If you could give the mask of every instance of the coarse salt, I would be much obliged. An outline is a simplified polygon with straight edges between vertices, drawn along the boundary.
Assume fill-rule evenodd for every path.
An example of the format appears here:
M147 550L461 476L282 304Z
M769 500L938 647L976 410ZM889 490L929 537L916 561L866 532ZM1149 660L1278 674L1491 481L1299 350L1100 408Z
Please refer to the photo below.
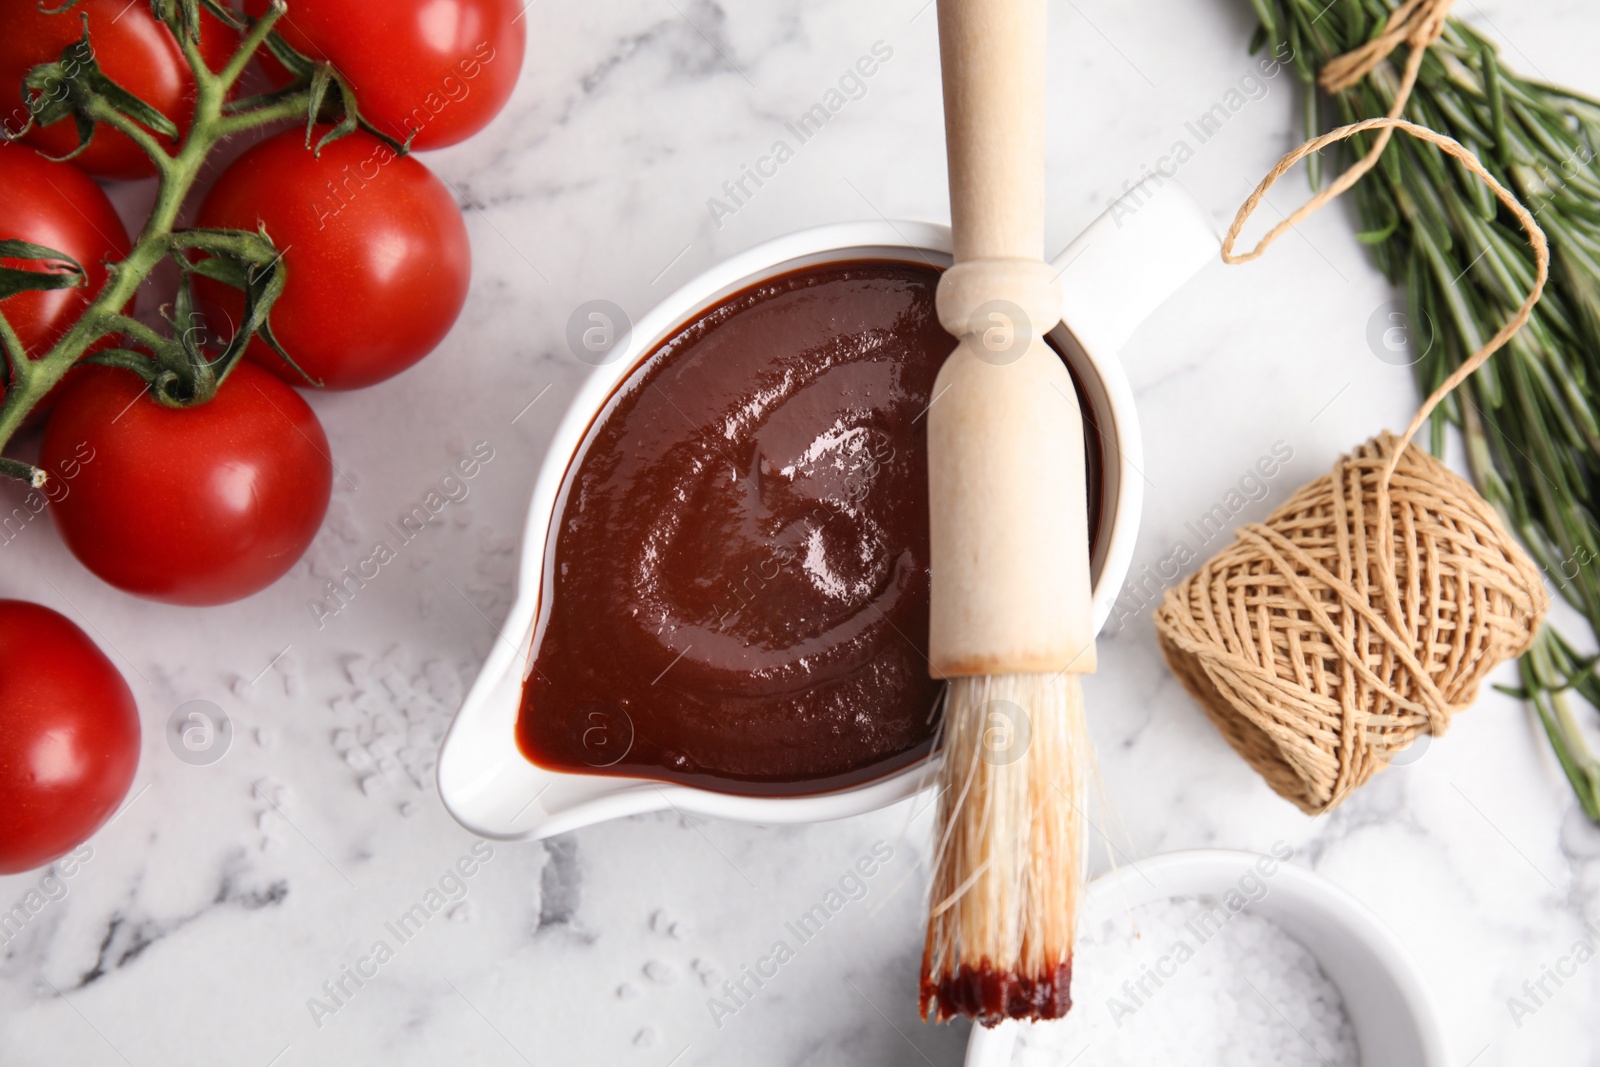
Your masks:
M1073 966L1072 1010L1063 1021L1021 1027L1013 1055L1012 1067L1114 1067L1163 1063L1235 1067L1359 1067L1356 1039L1340 994L1308 950L1277 925L1246 910L1232 912L1210 900L1177 898L1133 909L1079 935Z

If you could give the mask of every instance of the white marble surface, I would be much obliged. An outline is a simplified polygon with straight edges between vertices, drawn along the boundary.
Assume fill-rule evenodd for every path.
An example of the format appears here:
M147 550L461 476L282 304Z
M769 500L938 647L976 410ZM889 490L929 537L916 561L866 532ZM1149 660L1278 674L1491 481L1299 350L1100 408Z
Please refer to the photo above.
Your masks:
M924 2L633 0L576 5L545 1L529 8L529 64L510 109L484 138L425 158L467 204L477 274L464 321L424 365L372 391L315 398L341 469L332 513L309 564L244 604L200 612L145 605L96 584L41 525L0 549L0 594L35 599L90 624L127 674L141 703L146 739L132 804L91 842L93 856L0 952L0 1064L589 1064L959 1064L966 1031L919 1024L914 999L929 817L911 805L838 823L785 830L652 816L592 828L547 844L495 845L455 903L402 945L384 927L425 896L475 843L441 808L425 764L510 601L515 537L552 422L587 369L565 349L566 317L582 300L611 298L635 314L718 258L793 228L859 216L946 219L934 17ZM1279 838L1394 924L1437 996L1457 1064L1600 1064L1600 962L1591 962L1519 1026L1506 1003L1600 916L1600 834L1582 820L1537 729L1515 702L1490 694L1417 762L1388 772L1334 815L1310 821L1273 795L1227 748L1162 667L1145 615L1104 641L1088 694L1117 847L1130 857L1207 845L1263 849ZM1149 487L1137 566L1164 558L1182 529L1279 439L1295 454L1251 519L1379 427L1402 424L1414 401L1407 371L1375 360L1363 339L1370 314L1391 296L1334 210L1251 268L1212 268L1143 327L1124 355L1144 416ZM1049 236L1058 247L1252 68L1245 0L1064 0L1053 4ZM1507 43L1506 62L1596 93L1600 13L1582 0L1458 4ZM1294 136L1294 91L1281 77L1198 150L1180 177L1222 221ZM361 558L385 521L410 508L474 441L496 449L470 494L320 631L309 606L327 573ZM868 891L720 1030L707 1012L708 988L756 958L878 840L894 851ZM705 203L880 40L894 51L867 89L720 227ZM180 763L161 736L171 710L193 698L222 705L239 727L232 751L211 767ZM334 1012L316 1020L307 1002L384 939L396 952ZM358 750L382 715L392 727L386 762L369 766ZM0 908L25 900L39 873L0 879ZM1305 188L1291 179L1271 199L1285 210Z

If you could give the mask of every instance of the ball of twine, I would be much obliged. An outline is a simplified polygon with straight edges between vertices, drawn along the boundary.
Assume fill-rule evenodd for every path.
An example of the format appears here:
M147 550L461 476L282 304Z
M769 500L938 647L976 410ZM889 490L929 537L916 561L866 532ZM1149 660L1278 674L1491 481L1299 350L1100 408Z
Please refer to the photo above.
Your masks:
M1172 670L1237 752L1281 795L1312 815L1336 805L1424 731L1440 736L1455 713L1471 704L1484 677L1499 663L1526 650L1549 603L1537 568L1509 534L1495 512L1470 485L1416 445L1406 443L1390 477L1386 473L1400 439L1386 432L1339 460L1332 473L1303 487L1265 521L1239 529L1235 542L1168 593L1155 617L1159 643Z
M1258 258L1275 239L1344 192L1374 167L1395 131L1434 145L1484 182L1525 231L1535 257L1535 284L1510 320L1437 387L1401 435L1382 434L1341 459L1330 474L1303 488L1263 523L1241 528L1235 542L1168 594L1155 616L1159 643L1171 668L1233 747L1283 796L1311 815L1336 805L1423 732L1442 735L1453 715L1472 702L1483 679L1497 664L1528 649L1549 602L1538 570L1475 488L1410 442L1438 404L1526 324L1549 276L1548 240L1526 208L1459 142L1400 118L1427 48L1443 28L1451 0L1406 0L1371 55L1354 56L1353 77L1360 78L1402 41L1411 48L1390 114L1332 130L1284 156L1241 207L1223 243L1223 259L1232 264ZM1308 154L1367 131L1376 135L1366 154L1242 254L1232 251L1244 224L1275 181Z

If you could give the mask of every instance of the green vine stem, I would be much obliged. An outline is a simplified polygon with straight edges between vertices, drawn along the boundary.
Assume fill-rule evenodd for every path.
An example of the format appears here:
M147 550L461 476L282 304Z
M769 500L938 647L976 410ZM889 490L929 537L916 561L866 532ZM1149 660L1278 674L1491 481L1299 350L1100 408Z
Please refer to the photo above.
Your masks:
M158 189L154 204L126 259L107 266L107 282L68 330L44 355L27 358L12 327L0 311L0 336L9 375L0 414L0 454L49 391L79 362L90 361L125 369L143 376L158 401L176 407L208 402L241 357L252 336L259 336L293 366L293 360L278 347L268 324L269 309L283 287L287 269L267 233L175 228L180 212L213 149L225 138L287 121L304 121L310 151L360 127L403 154L410 148L369 125L361 117L352 88L338 73L295 52L273 29L289 8L283 0L275 0L260 18L251 20L213 0L151 0L152 12L175 37L195 80L195 106L189 129L170 154L161 137L177 132L169 119L119 88L96 69L77 86L70 113L82 132L101 124L128 137L148 155L157 169ZM191 339L190 275L198 272L244 289L246 314L223 352L212 359ZM168 256L177 261L183 273L172 337L132 318L124 312L152 271ZM242 100L229 100L253 56L264 46L294 74L295 82L281 89ZM219 71L212 71L201 56L198 40L201 9L243 34L239 47ZM47 474L23 462L0 458L0 474L40 485ZM54 64L43 64L30 73L27 85L50 84L62 74ZM104 337L122 336L149 353L120 348L90 352ZM89 49L86 17L84 39L68 48L77 67ZM61 276L39 271L35 288L61 288ZM338 123L312 146L317 124L331 118ZM63 121L69 112L60 108L39 121ZM69 0L54 11L64 17L79 0ZM37 258L67 260L55 253Z
M0 451L4 450L32 410L102 337L120 333L153 347L167 339L123 313L154 268L173 251L176 222L183 205L212 150L224 137L307 114L310 92L304 88L242 113L228 113L224 105L249 61L288 8L279 0L249 30L238 50L221 72L210 71L194 44L178 26L171 26L193 71L196 104L189 129L175 154L169 155L154 134L99 96L89 99L85 116L126 135L143 149L156 164L159 182L155 203L127 258L108 267L106 284L65 334L41 357L11 361L9 385L0 412ZM0 472L37 483L42 474L29 466L10 459L0 466ZM8 322L0 328L9 339L15 336Z

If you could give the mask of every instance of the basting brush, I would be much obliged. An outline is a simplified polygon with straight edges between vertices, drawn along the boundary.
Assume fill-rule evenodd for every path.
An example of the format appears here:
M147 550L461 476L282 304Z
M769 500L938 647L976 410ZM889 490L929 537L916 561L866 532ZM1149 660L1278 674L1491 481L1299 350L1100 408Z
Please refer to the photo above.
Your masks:
M955 260L936 291L940 322L959 342L938 376L928 414L931 562L930 672L949 681L944 715L938 827L920 997L924 1019L967 1015L989 1026L1008 1018L1055 1019L1068 1011L1077 901L1083 878L1082 810L1088 748L1079 676L1094 669L1087 489L1082 423L1072 376L1043 336L1060 321L1062 302L1052 270L1043 262L1045 0L939 0L938 13Z

